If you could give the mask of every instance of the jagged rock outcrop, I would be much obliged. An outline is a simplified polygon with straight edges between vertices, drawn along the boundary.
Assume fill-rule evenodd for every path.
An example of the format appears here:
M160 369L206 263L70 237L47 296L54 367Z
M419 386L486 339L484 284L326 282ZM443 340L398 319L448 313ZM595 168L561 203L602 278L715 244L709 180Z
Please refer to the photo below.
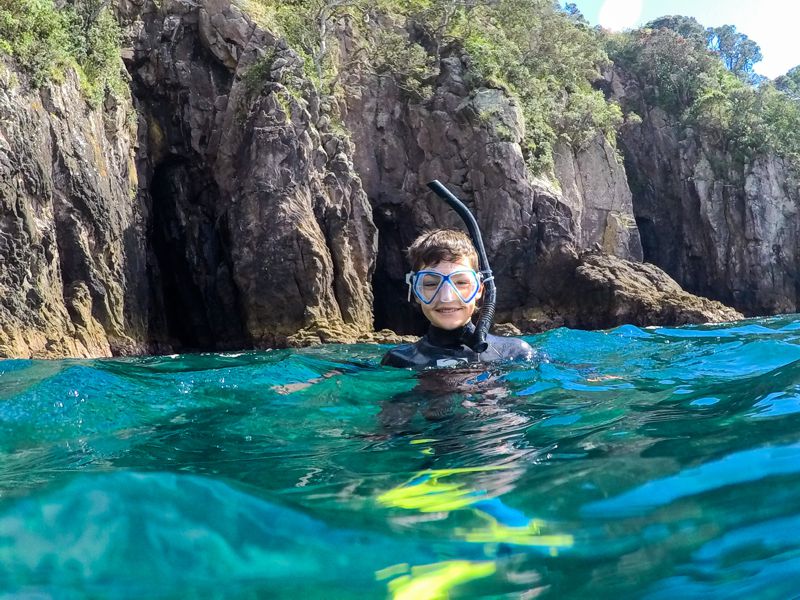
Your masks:
M579 247L585 249L599 248L608 254L639 262L643 260L641 243L633 212L632 199L621 157L603 136L599 135L588 144L577 149L563 142L556 144L554 155L555 174L561 187L563 200L571 209L576 226L576 242Z
M631 261L597 251L583 251L561 261L559 268L552 269L552 275L570 284L561 288L548 302L539 305L518 307L502 317L512 322L523 332L535 333L562 326L584 329L608 328L624 324L633 324L638 326L661 325L678 325L739 320L743 315L719 302L688 293L662 270L651 264Z
M133 162L134 137L129 119L130 107L123 99L92 110L83 101L76 76L69 74L64 82L39 92L27 91L22 78L0 63L0 287L0 356L92 356L147 351L147 289L136 284L146 278L143 210L133 199L136 191L136 172Z
M303 85L301 60L285 43L254 24L236 5L227 0L209 0L199 4L185 0L166 0L158 7L150 1L123 16L141 23L129 64L137 106L147 125L139 157L141 188L171 229L162 233L165 245L158 257L171 335L206 348L212 340L222 340L226 346L285 344L302 329L301 338L315 337L317 341L351 341L372 329L372 279L376 238L370 207L349 159L353 151L346 139L331 132L325 108L311 88Z
M800 241L797 214L800 197L800 181L787 164L776 156L758 155L743 159L737 148L728 148L683 126L659 108L647 105L635 80L617 69L611 77L611 88L615 96L642 117L641 123L628 123L623 127L620 141L633 194L634 212L642 240L644 259L661 267L687 290L722 301L751 316L798 311L798 245Z
M230 1L124 0L118 10L130 33L131 46L122 52L131 73L136 113L122 101L91 111L82 98L74 75L41 91L28 91L23 81L6 69L0 87L0 188L1 206L0 354L15 356L91 356L188 348L205 349L364 339L388 334L372 334L372 295L370 283L374 262L376 235L370 208L350 161L351 149L347 140L330 132L325 111L313 91L291 87L302 83L300 60L284 43L258 27Z
M0 87L0 356L88 356L197 349L207 350L337 341L397 341L389 328L408 334L424 321L405 298L403 250L423 228L461 225L457 217L424 186L438 177L470 204L482 228L499 286L498 321L513 321L526 332L560 324L599 327L628 322L641 324L715 320L720 308L684 297L654 269L604 258L579 257L580 249L598 245L611 254L636 259L642 250L630 219L630 197L613 150L601 139L579 151L560 146L556 169L562 187L530 175L522 151L524 125L518 105L503 91L466 82L467 57L454 52L444 57L432 97L422 101L410 98L391 78L357 71L341 73L346 98L321 97L306 81L299 56L281 39L257 25L231 0L120 0L117 13L129 33L123 55L131 79L132 105L121 99L91 110L81 97L75 78L34 93L5 69ZM331 124L341 116L348 134Z
M737 320L743 318L741 314L719 302L696 296L685 291L676 282L660 269L651 264L628 261L600 253L582 253L576 272L575 314L568 323L572 326L590 329L628 323L641 326L666 323L679 325L703 322L721 322Z
M742 319L742 314L719 302L696 296L685 291L663 271L651 264L633 262L603 253L587 251L577 258L572 279L574 286L568 295L554 300L558 310L555 323L547 320L548 311L519 311L514 319L528 330L538 330L558 324L576 328L593 329L629 324L640 326L659 324L679 325L696 323L732 321Z

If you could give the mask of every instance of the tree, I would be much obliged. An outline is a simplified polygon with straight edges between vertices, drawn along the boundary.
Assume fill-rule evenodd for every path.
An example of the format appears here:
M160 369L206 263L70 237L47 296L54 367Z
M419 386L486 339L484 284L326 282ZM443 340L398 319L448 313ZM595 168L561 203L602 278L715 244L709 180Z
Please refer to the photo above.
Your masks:
M744 81L755 84L757 77L752 67L763 58L759 46L745 35L736 31L735 25L724 25L723 26L707 29L708 47L718 54L727 68Z
M798 65L789 70L786 74L776 78L774 84L777 89L781 91L794 100L800 102L800 65Z
M563 10L569 17L574 23L587 26L590 24L575 3L566 3Z
M709 78L713 77L716 70L725 72L724 68L715 57L702 46L698 46L671 28L640 29L622 36L611 51L611 57L615 63L636 74L641 83L647 102L659 106L676 117L680 117L686 109L692 106Z
M646 29L668 29L678 34L687 40L692 42L701 47L707 45L707 37L706 28L694 18L680 15L664 16L649 22L643 27Z

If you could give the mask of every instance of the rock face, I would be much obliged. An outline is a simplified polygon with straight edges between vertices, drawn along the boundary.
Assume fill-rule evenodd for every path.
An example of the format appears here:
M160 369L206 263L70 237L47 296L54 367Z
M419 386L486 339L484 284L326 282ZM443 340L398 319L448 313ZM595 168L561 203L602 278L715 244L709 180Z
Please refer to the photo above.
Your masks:
M1 354L16 356L90 356L149 351L262 346L325 340L353 341L372 332L372 278L376 240L369 204L349 160L353 150L345 139L330 132L324 110L311 90L298 90L300 59L283 43L256 27L237 7L226 1L193 2L176 0L133 2L121 2L120 15L130 29L132 47L123 52L130 70L139 129L131 106L120 104L89 111L74 78L39 92L28 92L6 68L0 89L0 178L2 231L0 238Z
M64 83L39 93L27 92L7 66L0 64L0 257L0 356L83 356L147 351L148 289L135 284L146 279L143 210L135 201L136 171L132 160L134 139L128 117L131 108L121 101L93 111L83 102L76 77L70 74Z
M77 356L307 344L323 341L397 341L395 334L417 332L425 321L405 299L403 250L425 228L462 225L457 216L425 187L428 181L439 178L467 202L480 223L499 287L498 322L511 321L527 332L561 324L599 328L620 323L677 323L739 316L685 295L656 269L623 261L641 259L642 247L632 220L631 196L615 153L602 138L580 150L560 146L555 168L561 185L530 176L521 148L525 127L518 107L501 89L471 87L465 80L467 57L454 53L443 58L431 98L413 100L387 76L343 71L345 98L320 97L304 77L302 62L286 42L258 26L230 0L119 0L117 12L129 35L123 55L131 80L132 102L110 100L100 109L90 109L81 98L74 76L45 90L31 92L4 66L0 79L0 356ZM755 236L790 205L781 203L752 219ZM580 252L597 245L613 257ZM652 256L652 238L646 238L645 257ZM748 189L757 194L761 180L752 180ZM356 50L345 45L341 58Z
M397 300L405 296L403 275L408 269L401 252L423 229L441 226L462 227L459 218L443 203L426 190L427 181L445 177L448 187L468 203L481 227L498 286L498 322L510 321L526 333L563 325L598 328L627 322L641 324L672 324L741 318L740 314L682 292L675 282L653 265L635 265L642 257L642 249L633 215L632 200L620 159L604 139L597 139L586 148L577 151L561 143L557 149L556 171L563 194L548 182L531 178L520 145L525 129L519 110L502 91L494 89L469 90L464 82L464 57L446 57L432 98L422 102L407 98L388 78L363 78L349 82L347 123L355 144L354 163L374 208L380 235L378 266L375 278L376 324L398 330L419 332L425 325L411 305ZM629 260L599 259L597 254L580 255L582 250L599 246L605 253Z
M744 318L741 314L719 302L695 296L685 291L663 271L650 264L628 261L604 254L587 252L581 255L576 270L576 289L572 299L573 312L566 321L567 326L592 329L620 325L628 323L640 326L655 324L672 324L679 325L695 323L732 321Z
M696 296L685 291L662 270L651 264L634 262L597 251L584 251L567 260L562 260L557 268L552 269L553 276L570 284L561 287L548 302L539 305L518 307L502 317L514 323L521 331L535 333L562 326L585 329L607 328L627 324L640 326L659 325L678 325L738 320L743 318L742 314L718 302Z
M643 257L639 232L635 221L631 195L621 158L602 136L598 136L588 145L577 150L562 142L556 145L554 156L555 172L563 192L563 200L571 208L576 227L577 243L580 248L587 249L599 248L606 253L622 258L641 262Z
M372 205L380 234L377 272L375 278L376 326L402 331L420 331L425 324L412 304L405 303L406 292L403 277L408 268L402 252L423 229L445 226L463 228L459 217L443 202L426 189L427 182L439 178L469 206L478 221L496 278L498 289L498 310L502 313L521 306L545 302L563 282L554 282L547 276L553 264L570 255L577 236L571 210L551 183L530 178L520 145L525 129L519 108L501 90L482 88L473 91L464 83L465 57L451 56L444 59L433 97L422 102L408 98L390 79L364 75L346 83L350 91L345 121L355 145L354 163Z
M372 330L372 292L369 284L374 267L376 235L368 202L350 162L352 150L347 140L329 131L329 119L312 89L303 86L301 61L285 43L258 27L229 0L213 0L198 4L185 0L166 0L158 9L151 1L123 16L141 24L129 65L138 109L147 125L139 155L140 189L151 200L157 228L155 250L161 278L168 332L177 345L207 347L265 346L289 343L294 335L326 341L353 341L359 334Z
M642 116L642 123L625 125L620 139L633 194L634 211L642 242L644 259L661 267L689 291L720 300L751 316L798 311L798 203L800 199L800 182L783 161L775 156L756 156L744 161L736 159L731 149L723 148L683 127L659 108L645 106L637 85L620 72L615 72L612 84L616 96Z

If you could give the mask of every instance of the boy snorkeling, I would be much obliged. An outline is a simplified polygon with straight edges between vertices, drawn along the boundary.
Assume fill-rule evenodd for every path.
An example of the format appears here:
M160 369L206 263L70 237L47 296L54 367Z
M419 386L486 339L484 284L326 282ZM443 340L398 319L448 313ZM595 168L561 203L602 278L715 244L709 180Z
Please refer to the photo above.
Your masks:
M484 294L485 286L491 276L485 274L488 269L480 270L478 252L470 237L460 230L438 229L421 234L406 251L413 270L405 276L409 287L409 301L412 294L430 324L427 334L415 343L395 347L385 354L380 364L398 367L413 367L417 368L465 366L472 364L516 360L530 360L533 356L533 351L529 344L519 339L485 334L485 349L468 342L476 335L472 319L478 302Z

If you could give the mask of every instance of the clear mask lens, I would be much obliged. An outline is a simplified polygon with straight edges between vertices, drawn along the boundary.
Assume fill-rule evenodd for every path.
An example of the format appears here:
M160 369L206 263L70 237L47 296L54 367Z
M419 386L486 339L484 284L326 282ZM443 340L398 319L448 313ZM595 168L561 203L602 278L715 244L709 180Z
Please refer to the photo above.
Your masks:
M412 274L412 288L415 294L423 303L428 304L434 301L438 295L440 300L447 301L447 296L452 292L458 300L464 303L469 303L474 299L480 288L480 281L477 273L472 270L461 270L446 275L435 271L422 271Z

